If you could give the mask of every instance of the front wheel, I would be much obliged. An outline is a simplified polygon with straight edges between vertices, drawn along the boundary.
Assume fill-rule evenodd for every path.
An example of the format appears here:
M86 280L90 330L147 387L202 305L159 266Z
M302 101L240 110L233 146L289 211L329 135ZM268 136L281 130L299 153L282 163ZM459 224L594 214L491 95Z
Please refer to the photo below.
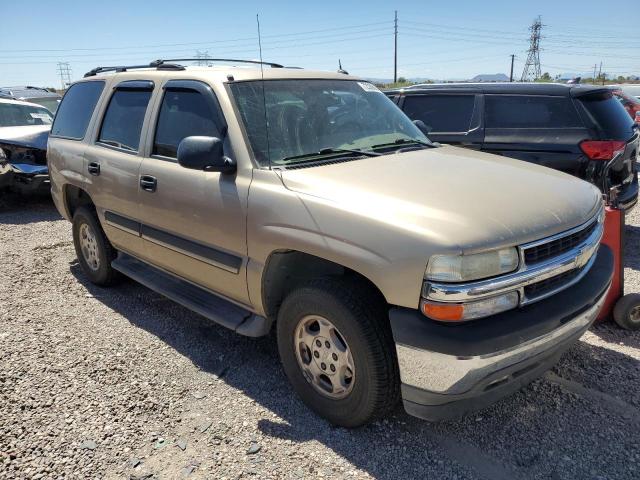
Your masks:
M311 282L291 292L285 299L278 313L277 327L278 345L283 368L293 387L306 405L333 424L346 427L357 427L385 414L396 405L399 398L399 377L394 344L392 340L385 304L374 291L356 282L349 282L342 279L319 279Z

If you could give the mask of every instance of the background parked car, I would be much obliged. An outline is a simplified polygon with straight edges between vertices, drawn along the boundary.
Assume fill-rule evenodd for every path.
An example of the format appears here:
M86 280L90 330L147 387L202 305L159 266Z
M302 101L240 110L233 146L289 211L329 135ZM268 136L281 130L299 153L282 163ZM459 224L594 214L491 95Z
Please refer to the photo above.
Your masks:
M7 98L29 102L38 104L47 108L50 112L55 113L62 97L58 93L52 92L43 88L31 86L17 86L13 87L0 87L0 98Z
M47 141L53 118L53 114L45 108L37 104L0 98L0 189L9 188L26 193L42 189L44 191L48 190L49 180L46 158Z
M640 84L619 84L621 85L617 85L614 87L618 88L627 94L636 98L640 99Z
M597 185L603 192L617 186L617 197L622 208L629 209L637 203L638 189L635 161L640 148L640 135L637 126L609 88L583 85L508 83L498 84L466 84L421 85L386 92L411 119L423 121L429 130L429 137L435 141L454 144L543 165L572 174Z
M635 97L627 93L619 87L616 87L612 89L613 91L613 95L618 99L625 109L634 120L636 123L640 123L640 97Z

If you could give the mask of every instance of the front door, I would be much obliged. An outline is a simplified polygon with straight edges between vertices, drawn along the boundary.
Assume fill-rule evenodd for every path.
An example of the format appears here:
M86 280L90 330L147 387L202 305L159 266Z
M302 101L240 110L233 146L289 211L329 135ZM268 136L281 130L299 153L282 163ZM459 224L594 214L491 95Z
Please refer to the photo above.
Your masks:
M220 138L224 141L226 155L231 156L229 143L226 137L226 124L215 95L209 86L202 82L189 80L169 80L164 86L157 113L149 131L147 146L148 151L142 161L139 179L141 232L144 246L144 259L191 282L243 304L248 304L245 269L247 256L246 245L246 213L249 179L241 173L225 174L188 169L178 165L177 152L181 140L189 136L207 136Z

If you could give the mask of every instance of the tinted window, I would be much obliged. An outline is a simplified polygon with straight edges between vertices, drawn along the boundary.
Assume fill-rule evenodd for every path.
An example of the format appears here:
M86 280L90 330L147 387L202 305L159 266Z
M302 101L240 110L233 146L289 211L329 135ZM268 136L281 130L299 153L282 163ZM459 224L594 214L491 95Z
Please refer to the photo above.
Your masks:
M10 103L0 102L0 127L39 125L51 125L53 115L46 109L24 104Z
M189 90L174 91L168 90L164 95L158 119L153 149L153 154L176 158L178 145L186 136L211 136L221 138L221 133L214 120L216 116L201 93Z
M408 95L405 99L403 110L412 120L421 120L435 132L465 132L469 130L474 108L475 95L438 95L418 96Z
M521 95L517 96L501 95L485 95L485 122L487 128L567 128L583 126L579 118L576 110L570 98L555 96L533 96Z
M51 131L51 135L65 137L80 140L84 138L92 114L104 87L104 82L100 81L91 81L79 83L72 85L66 93L58 109Z
M595 94L578 97L583 106L584 106L594 122L602 131L605 138L616 140L627 140L634 134L633 127L634 122L623 106L618 100L614 98L611 92L603 92Z
M116 90L111 99L105 113L98 141L107 144L128 150L134 151L138 150L143 122L149 100L152 92L149 90Z

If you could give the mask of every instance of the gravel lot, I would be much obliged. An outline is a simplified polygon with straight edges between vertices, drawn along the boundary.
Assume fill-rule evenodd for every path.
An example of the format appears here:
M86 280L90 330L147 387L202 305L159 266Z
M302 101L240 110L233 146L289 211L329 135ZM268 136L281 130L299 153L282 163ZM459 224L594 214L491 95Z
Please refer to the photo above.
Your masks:
M8 198L0 211L0 478L294 478L557 479L640 479L640 333L630 334L610 325L598 325L564 356L558 368L519 393L482 412L455 422L431 424L407 416L400 408L387 420L353 431L332 427L313 415L293 395L279 365L275 338L248 339L221 328L129 280L109 290L87 284L76 261L68 222L62 220L48 199ZM640 292L640 207L627 219L626 290Z

